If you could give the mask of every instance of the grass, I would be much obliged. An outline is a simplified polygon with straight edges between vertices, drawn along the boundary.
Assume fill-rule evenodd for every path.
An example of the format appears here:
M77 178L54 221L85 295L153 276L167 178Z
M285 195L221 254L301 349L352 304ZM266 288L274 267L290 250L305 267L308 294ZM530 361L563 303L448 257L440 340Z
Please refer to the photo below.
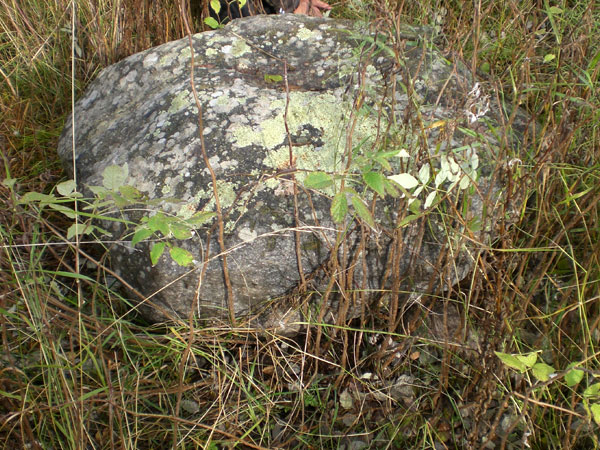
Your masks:
M239 328L201 324L150 326L130 311L117 279L104 264L104 253L96 246L72 244L65 236L70 223L50 210L18 202L25 192L50 193L63 176L54 149L70 105L73 86L78 95L101 68L136 52L185 35L176 2L101 0L0 0L0 148L4 181L0 188L0 314L3 354L0 358L0 442L3 448L357 448L360 442L371 448L482 448L490 440L498 448L598 448L598 425L591 416L600 399L596 386L600 375L600 90L598 82L600 69L600 12L593 1L547 3L514 0L471 2L339 1L333 15L367 20L392 30L397 21L438 26L446 38L440 46L452 58L463 60L507 102L524 108L540 123L539 140L519 150L522 163L514 172L524 202L517 225L507 228L464 283L438 295L434 312L416 304L406 310L406 321L391 330L383 310L339 326L312 324L312 332L292 339ZM511 354L532 352L556 370L557 376L541 382L529 368L520 372L501 363L495 351ZM570 363L582 371L579 383L570 384ZM73 80L70 59L74 47L78 57ZM74 22L78 29L76 42L69 31ZM448 337L443 328L460 330Z

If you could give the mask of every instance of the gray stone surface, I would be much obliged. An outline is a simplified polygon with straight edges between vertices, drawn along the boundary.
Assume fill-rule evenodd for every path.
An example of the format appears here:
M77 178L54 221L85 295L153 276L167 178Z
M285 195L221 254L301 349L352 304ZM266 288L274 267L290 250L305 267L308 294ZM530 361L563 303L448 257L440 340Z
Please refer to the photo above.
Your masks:
M223 29L193 36L195 85L203 110L203 134L224 211L229 270L233 287L235 310L239 317L261 313L253 324L292 330L300 316L284 297L299 284L294 243L294 200L289 167L289 148L284 115L286 109L299 185L302 261L306 274L318 274L320 266L327 261L336 237L329 214L330 196L302 188L302 182L310 171L342 172L346 163L344 151L351 130L355 161L377 148L404 149L411 157L392 157L393 173L410 172L416 176L423 164L431 167L429 187L419 195L422 202L435 185L433 179L443 165L455 168L456 177L439 184L441 205L398 231L403 244L393 268L403 290L419 291L436 284L454 284L469 274L479 248L476 242L489 242L494 205L502 201L502 187L495 168L507 162L506 148L519 145L518 134L526 129L526 117L519 111L513 124L517 138L498 125L511 115L495 105L483 91L477 96L474 79L462 64L449 62L434 48L427 29L404 29L400 34L400 65L393 62L391 46L373 44L372 34L360 32L354 23L289 15L251 17L235 21ZM190 82L190 48L187 38L139 53L103 70L76 104L75 151L79 183L87 186L100 184L105 166L129 164L130 183L152 200L168 197L180 198L185 204L165 203L161 208L172 214L214 209L211 178L201 155L198 114ZM152 268L146 244L133 247L125 243L111 247L111 263L119 273L171 317L186 318L192 307L202 317L226 317L226 298L220 258L203 261L208 225L180 245L195 254L195 269L179 267L166 255ZM405 216L406 199L389 199L377 203L378 228L370 231L367 247L358 251L358 227L349 220L349 250L346 261L351 261L357 251L367 258L355 271L356 288L380 289L385 268L390 266L389 243L399 216ZM72 124L69 118L57 149L67 171L72 171ZM157 308L141 308L152 321L166 318ZM327 276L317 276L311 287L321 291L327 283ZM209 244L213 256L219 253L214 230ZM333 297L327 317L335 317L337 299ZM352 108L359 94L365 100L359 112ZM284 76L286 70L289 88L272 76ZM207 263L206 275L199 286L200 270ZM127 218L139 219L138 213L124 212ZM461 177L472 180L456 186ZM362 189L348 178L347 185Z

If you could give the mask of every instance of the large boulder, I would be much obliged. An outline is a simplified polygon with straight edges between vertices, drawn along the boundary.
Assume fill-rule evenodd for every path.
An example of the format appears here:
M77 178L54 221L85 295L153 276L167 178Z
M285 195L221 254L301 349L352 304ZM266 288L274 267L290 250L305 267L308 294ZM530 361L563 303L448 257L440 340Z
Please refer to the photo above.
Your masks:
M187 38L133 55L103 70L75 105L76 127L69 118L57 149L68 173L75 153L78 181L83 188L102 184L102 175L108 166L129 167L128 183L143 193L148 202L144 208L127 208L119 214L126 219L138 222L149 208L185 218L198 211L216 211L212 177L203 157L200 133L214 175L224 221L224 240L232 297L228 299L216 218L181 242L168 235L169 242L192 253L194 267L181 267L165 252L152 267L147 242L131 247L121 223L103 222L123 243L111 246L111 264L122 277L149 298L140 309L152 320L187 318L192 310L204 318L227 318L229 304L237 317L253 317L251 324L294 330L301 318L298 305L289 301L290 293L339 291L339 284L329 284L330 277L345 274L345 296L329 294L325 305L313 294L321 319L330 320L343 297L345 314L357 313L363 305L348 305L348 292L356 289L362 302L373 300L384 290L393 289L392 296L450 285L462 280L472 268L481 245L489 243L497 216L506 212L501 204L503 187L499 169L519 143L527 124L521 111L514 114L496 105L463 64L446 60L434 46L429 29L405 27L392 38L383 39L350 22L291 15L242 18L219 30L193 35L194 88L190 82L191 48ZM331 220L331 199L343 186L347 194L336 198L338 209L346 197L350 211L341 224ZM418 202L408 207L409 197L388 195L394 191L382 175L393 175ZM356 203L361 197L373 211L377 224L368 226L368 213ZM194 89L202 106L201 127ZM298 250L305 282L301 289ZM328 263L334 248L338 263ZM373 192L386 193L383 200Z

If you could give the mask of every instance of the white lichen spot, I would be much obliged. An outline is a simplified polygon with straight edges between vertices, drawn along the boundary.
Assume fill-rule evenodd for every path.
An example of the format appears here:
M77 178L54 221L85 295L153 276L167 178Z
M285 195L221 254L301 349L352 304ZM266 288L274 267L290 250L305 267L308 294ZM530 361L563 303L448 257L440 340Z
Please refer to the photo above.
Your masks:
M144 68L148 68L154 66L158 60L158 54L154 52L152 52L145 57L142 64Z
M130 83L134 82L136 80L137 76L137 71L135 70L130 71L125 78L126 81Z
M221 95L213 99L208 104L213 108L216 113L224 113L226 114L239 105L239 101L236 98L230 97L228 92L226 92Z
M248 228L244 227L239 230L237 234L240 239L244 242L250 242L254 241L257 237L257 233L255 230L251 230Z
M217 170L220 168L220 164L219 163L220 159L218 155L215 155L210 158L209 157L209 162L213 170Z

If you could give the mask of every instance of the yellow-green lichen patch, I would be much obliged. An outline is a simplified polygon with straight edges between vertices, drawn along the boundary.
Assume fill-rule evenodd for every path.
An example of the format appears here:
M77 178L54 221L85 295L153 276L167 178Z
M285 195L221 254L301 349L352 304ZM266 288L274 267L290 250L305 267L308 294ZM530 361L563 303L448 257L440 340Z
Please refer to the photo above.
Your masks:
M350 116L352 105L351 101L342 101L333 94L327 93L316 95L312 92L291 92L289 98L287 120L290 134L295 137L307 126L320 130L321 136L317 138L323 145L315 147L316 143L308 141L303 145L293 147L296 167L304 171L317 171L336 172L342 169L340 165L347 141L346 136L347 122ZM284 115L286 99L279 99L269 103L269 110L275 113L275 116L254 126L240 126L232 132L235 145L241 147L256 145L268 150L263 162L268 167L279 169L289 164L289 148L284 144L286 137ZM354 113L359 116L352 130L353 147L359 145L367 148L371 147L377 134L377 116L366 111ZM279 186L278 180L269 180L267 187L273 189ZM298 174L298 180L302 181L306 172Z
M376 82L382 80L383 78L380 72L372 65L368 65L366 69L366 73L368 77L371 82Z
M295 160L296 169L302 170L295 176L298 181L302 182L306 176L308 171L331 171L336 162L331 158L335 157L334 153L315 149L311 144L299 147L293 147L293 153ZM276 150L269 152L264 161L265 166L276 168L286 167L289 163L289 148L285 146ZM275 179L276 182L269 184L271 188L279 183Z
M236 189L237 191L237 184L223 180L217 180L217 191L219 198L221 208L228 208L232 206L237 196ZM209 199L208 203L202 208L206 211L211 211L215 209L215 203L214 194L211 183L206 190L201 190L196 194L195 199L197 202L201 199Z
M161 57L158 62L159 67L160 66L163 66L170 65L172 62L175 56L173 53L167 53Z
M214 56L218 54L217 50L213 48L207 48L205 52L205 55L208 56Z
M259 125L254 127L248 126L240 126L233 131L233 136L235 144L239 147L244 147L252 145L259 145L268 149L272 149L283 143L286 135L283 113L279 112L275 117L264 121Z
M314 39L316 37L317 33L306 28L301 28L296 34L296 35L300 40L305 41L310 39Z
M191 57L191 50L189 46L186 46L181 50L178 58L184 60L190 59Z
M190 92L185 89L181 91L174 97L168 110L168 114L172 114L184 108L191 103Z
M305 125L312 125L313 127L322 129L327 133L334 129L339 131L340 121L343 115L343 111L347 108L347 104L342 102L335 96L328 93L317 95L311 92L293 92L289 94L290 100L288 107L288 125L292 134L301 127ZM286 101L284 98L271 102L271 108L275 108L279 111L283 111Z
M246 43L243 39L236 39L233 44L231 52L233 56L238 57L243 55L251 51L251 49Z
M216 33L209 39L204 43L202 42L204 37L205 33L201 33L194 36L194 38L198 40L201 44L206 46L208 48L212 48L221 47L220 43L221 44L226 42L229 43L231 42L231 38L217 34ZM214 45L218 43L220 45Z

